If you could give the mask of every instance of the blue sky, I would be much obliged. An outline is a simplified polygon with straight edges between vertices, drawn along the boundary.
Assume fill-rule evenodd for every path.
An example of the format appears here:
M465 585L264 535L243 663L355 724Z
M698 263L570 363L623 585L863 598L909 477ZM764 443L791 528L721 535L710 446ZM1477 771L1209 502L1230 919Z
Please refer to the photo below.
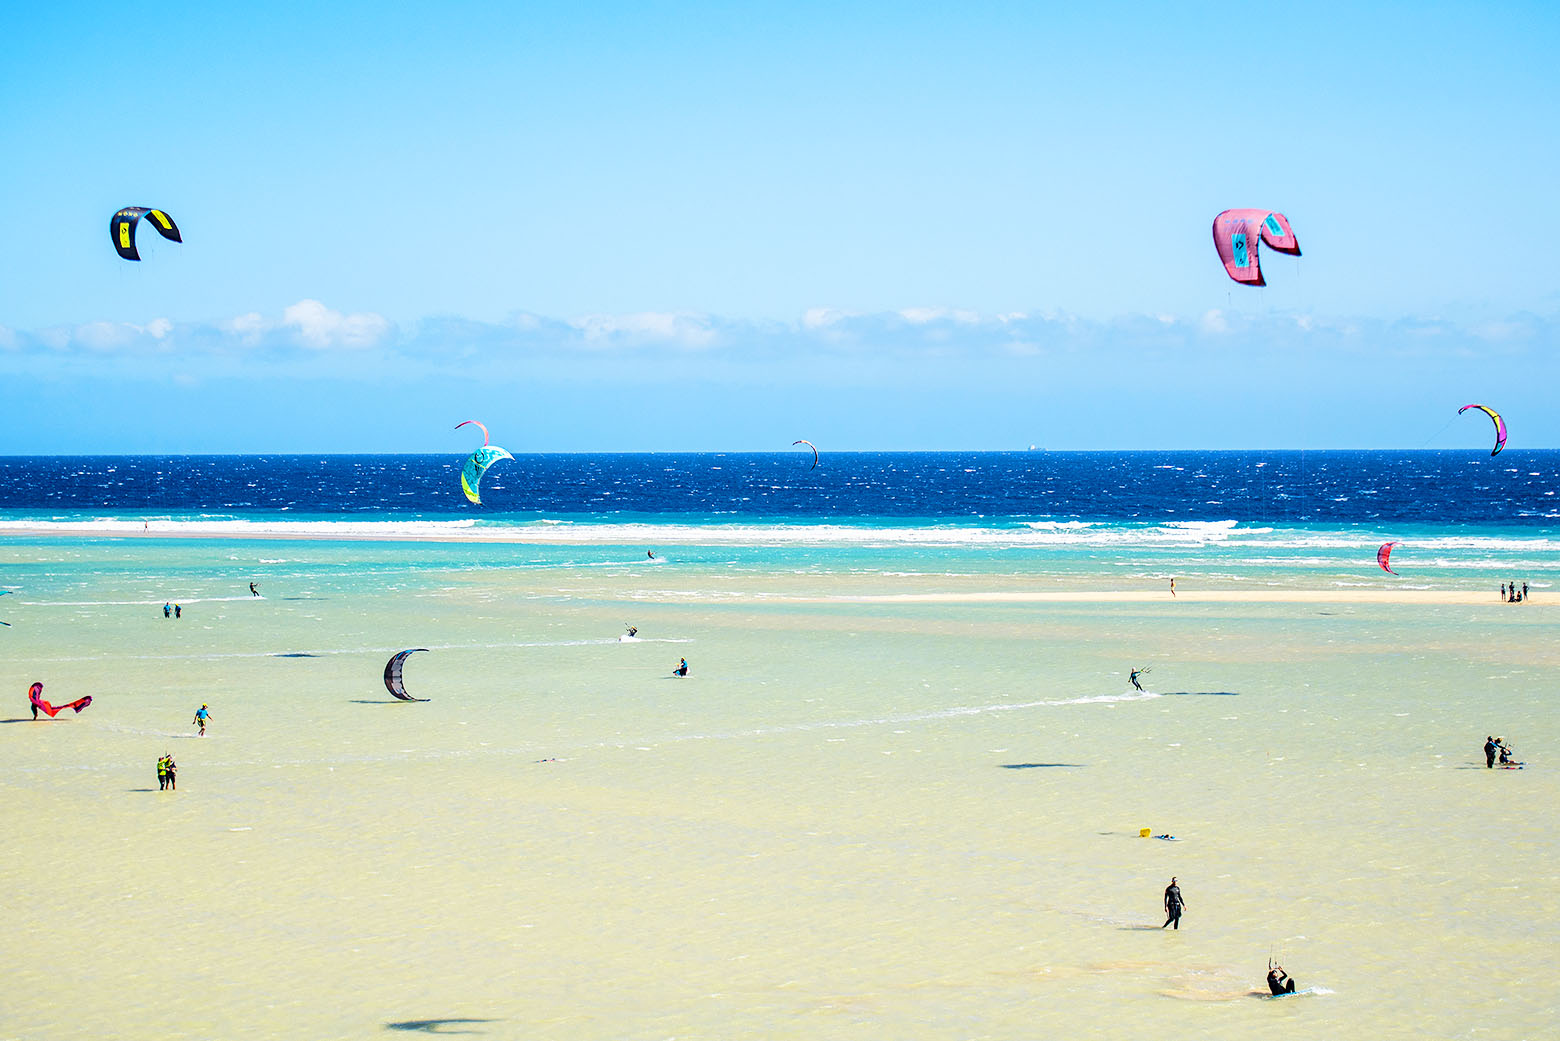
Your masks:
M0 259L0 452L463 451L454 423L481 417L511 451L787 448L799 436L831 449L1480 446L1488 431L1445 419L1475 399L1502 409L1516 448L1560 446L1552 395L1560 369L1560 264L1556 258L1560 13L1543 4L1087 5L406 5L56 5L14 14L0 77L0 186L14 203L9 248ZM1265 290L1230 283L1215 257L1208 226L1218 210L1251 205L1288 214L1305 257L1264 256ZM163 206L182 226L183 246L140 235L145 262L121 262L108 244L107 217L124 204Z

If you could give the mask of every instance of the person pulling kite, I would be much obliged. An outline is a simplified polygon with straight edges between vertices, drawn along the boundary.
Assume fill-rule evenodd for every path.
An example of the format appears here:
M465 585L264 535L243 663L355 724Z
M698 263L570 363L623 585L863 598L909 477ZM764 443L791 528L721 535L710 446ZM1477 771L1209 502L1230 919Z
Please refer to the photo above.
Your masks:
M1482 404L1470 404L1462 407L1457 411L1459 415L1470 409L1478 409L1486 413L1494 423L1496 432L1496 441L1490 456L1496 455L1504 448L1507 438L1507 429L1503 419L1496 411Z
M463 492L469 501L475 504L480 504L479 486L482 476L491 465L501 459L513 460L513 456L503 448L490 445L488 431L484 424L475 420L469 420L457 425L457 430L466 425L477 425L484 435L484 443L464 464L461 474L461 484Z
M58 706L54 706L42 698L43 682L34 682L29 689L29 699L35 721L40 710L52 718L61 710L69 708L78 714L92 703L92 696L86 696L70 703Z
M1213 223L1213 236L1219 256L1230 278L1239 283L1256 286L1266 286L1259 264L1259 243L1265 243L1276 251L1296 256L1302 255L1297 239L1285 214L1258 209L1229 209L1217 215Z
M182 237L171 217L165 212L155 208L133 206L123 208L113 215L110 226L111 240L120 257L130 261L137 261L141 259L135 243L136 227L143 216L149 216L151 224L164 238L177 243L182 243Z

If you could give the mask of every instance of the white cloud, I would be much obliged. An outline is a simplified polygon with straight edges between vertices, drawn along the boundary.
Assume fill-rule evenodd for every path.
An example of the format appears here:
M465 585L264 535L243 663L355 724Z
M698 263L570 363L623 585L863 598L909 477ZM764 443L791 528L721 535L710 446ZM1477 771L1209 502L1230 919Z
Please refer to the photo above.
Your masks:
M286 308L283 313L281 325L294 331L299 342L305 346L319 350L334 348L361 349L375 346L387 336L391 329L391 323L382 316L372 313L345 314L327 307L318 300L305 299Z
M589 315L570 321L570 325L581 332L588 343L603 341L636 343L660 342L700 348L711 346L717 341L718 335L708 316L681 312L640 312L620 315L606 314Z
M968 310L941 308L916 307L899 310L898 314L907 321L917 325L943 321L966 325L972 325L981 323L981 317L978 313Z

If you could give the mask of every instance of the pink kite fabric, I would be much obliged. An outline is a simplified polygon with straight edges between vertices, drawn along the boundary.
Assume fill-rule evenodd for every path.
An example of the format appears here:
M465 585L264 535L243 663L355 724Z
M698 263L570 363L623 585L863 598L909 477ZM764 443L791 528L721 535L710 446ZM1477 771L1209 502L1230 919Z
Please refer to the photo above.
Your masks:
M1401 543L1393 541L1384 544L1378 549L1377 556L1377 560L1382 569L1395 575L1398 574L1389 567L1390 554L1393 547Z
M43 686L42 682L34 682L31 686L29 692L30 705L35 709L43 711L51 718L55 717L58 712L66 708L73 709L77 714L90 705L93 700L91 696L86 696L73 702L55 707L42 698Z
M1213 235L1217 251L1229 276L1239 283L1261 287L1266 284L1260 269L1259 243L1265 243L1274 250L1299 257L1301 252L1297 239L1286 216L1280 213L1257 209L1232 209L1221 212L1213 221Z

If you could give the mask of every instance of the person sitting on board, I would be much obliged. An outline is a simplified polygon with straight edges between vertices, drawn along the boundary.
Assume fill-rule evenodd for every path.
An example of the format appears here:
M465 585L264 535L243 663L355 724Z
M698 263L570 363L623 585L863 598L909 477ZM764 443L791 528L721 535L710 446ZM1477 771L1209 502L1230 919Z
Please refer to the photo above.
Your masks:
M1514 757L1512 750L1503 744L1503 739L1498 738L1496 742L1499 748L1499 754L1498 761L1501 766L1515 765L1522 765Z
M1281 966L1277 966L1270 963L1270 969L1266 979L1272 995L1294 994L1296 989L1295 981L1287 975Z

